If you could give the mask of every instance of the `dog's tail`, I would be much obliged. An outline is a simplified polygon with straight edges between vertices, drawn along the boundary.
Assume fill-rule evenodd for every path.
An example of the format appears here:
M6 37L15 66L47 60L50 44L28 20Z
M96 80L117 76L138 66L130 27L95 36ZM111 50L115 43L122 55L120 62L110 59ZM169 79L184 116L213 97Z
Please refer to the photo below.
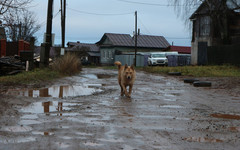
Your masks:
M120 69L121 65L122 65L120 61L116 61L114 64L118 66L118 69Z

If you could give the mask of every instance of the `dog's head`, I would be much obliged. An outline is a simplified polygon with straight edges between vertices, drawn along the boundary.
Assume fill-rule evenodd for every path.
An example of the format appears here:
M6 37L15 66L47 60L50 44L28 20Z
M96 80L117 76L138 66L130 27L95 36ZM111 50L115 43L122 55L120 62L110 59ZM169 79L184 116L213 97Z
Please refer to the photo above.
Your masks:
M128 80L132 79L133 75L135 70L134 71L134 66L132 65L133 66L128 66L126 63L124 70L124 74L127 80L128 78Z

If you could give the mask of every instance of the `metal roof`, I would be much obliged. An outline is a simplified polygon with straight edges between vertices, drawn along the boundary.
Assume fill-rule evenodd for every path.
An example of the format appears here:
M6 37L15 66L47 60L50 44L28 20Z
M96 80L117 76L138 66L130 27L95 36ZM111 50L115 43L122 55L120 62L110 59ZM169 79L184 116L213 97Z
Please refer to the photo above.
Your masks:
M86 47L89 48L90 53L91 52L99 52L99 47L95 44L84 43L76 42L68 42L69 46L70 45L74 47L69 47L65 50L70 51L82 48L82 47Z
M170 46L170 51L177 51L178 53L187 54L191 54L191 47L181 46Z
M101 46L118 46L129 47L133 47L135 46L135 42L134 37L132 37L128 34L121 34L109 33L105 33L99 42L95 43ZM166 39L162 36L143 35L142 35L138 35L137 38L137 47L148 48L166 48L170 45ZM104 42L107 38L109 41L110 42L104 43Z
M100 57L100 53L96 52L87 52L89 55L90 56Z

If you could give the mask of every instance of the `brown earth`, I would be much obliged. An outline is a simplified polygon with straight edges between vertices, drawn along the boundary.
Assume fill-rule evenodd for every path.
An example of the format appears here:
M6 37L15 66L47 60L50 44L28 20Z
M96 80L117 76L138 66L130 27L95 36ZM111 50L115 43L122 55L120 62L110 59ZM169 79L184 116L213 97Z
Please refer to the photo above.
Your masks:
M181 77L163 76L141 72L137 72L137 79L133 88L132 99L120 96L120 89L117 83L117 70L91 69L84 69L82 73L76 76L64 78L50 83L42 83L38 85L30 85L6 86L0 85L0 149L99 149L123 149L127 150L140 149L147 149L151 150L160 149L167 150L178 149L182 150L189 149L237 149L240 143L240 122L239 118L240 110L240 78L197 78L201 81L208 81L212 82L212 87L195 87L190 84L183 83L183 79L188 77Z

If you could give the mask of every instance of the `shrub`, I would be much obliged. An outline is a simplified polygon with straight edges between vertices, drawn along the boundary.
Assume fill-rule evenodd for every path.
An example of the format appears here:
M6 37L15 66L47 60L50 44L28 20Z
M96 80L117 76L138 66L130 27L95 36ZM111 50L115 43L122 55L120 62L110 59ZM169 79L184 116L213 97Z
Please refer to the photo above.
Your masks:
M82 68L81 62L78 56L74 54L68 53L56 59L51 66L53 70L60 72L61 74L68 75L72 75L80 72Z

